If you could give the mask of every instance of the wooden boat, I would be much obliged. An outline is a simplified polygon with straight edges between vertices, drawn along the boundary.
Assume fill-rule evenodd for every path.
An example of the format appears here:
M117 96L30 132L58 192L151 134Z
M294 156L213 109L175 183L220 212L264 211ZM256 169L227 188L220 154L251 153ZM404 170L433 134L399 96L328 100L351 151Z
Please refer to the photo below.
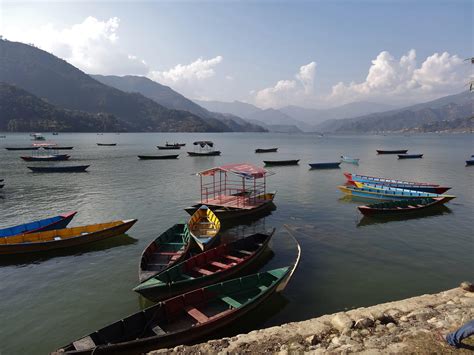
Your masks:
M412 185L392 183L379 183L375 185L381 185L385 187L389 187L416 191L432 193L437 194L442 194L446 192L452 188L450 187L436 186L416 185ZM348 179L347 184L351 185L356 186L355 182L353 180L349 180ZM370 183L362 182L365 184L369 184Z
M255 150L255 153L264 153L277 152L278 148L259 148Z
M6 150L11 151L21 151L34 150L38 150L39 148L40 147L35 147L31 146L33 147L5 147Z
M189 156L220 156L222 152L218 151L200 152L191 152L189 151L187 152Z
M158 146L156 147L160 150L180 150L181 148L181 146L173 146L175 145L170 146L166 145L168 146Z
M349 163L354 164L359 164L360 159L358 158L353 158L346 156L341 156L341 162Z
M379 155L386 154L406 154L408 150L376 150L377 154L381 154Z
M51 146L49 147L43 147L44 149L49 150L72 150L73 148L73 146Z
M191 235L201 250L205 250L209 248L215 241L221 225L219 220L213 212L207 206L203 205L192 215L188 223L188 228Z
M218 156L222 153L220 151L214 150L214 143L211 141L197 141L192 143L195 147L194 153L189 151L187 152L189 156L197 157L201 156Z
M177 159L179 155L180 154L175 154L177 155L138 155L138 159L143 160L160 160L173 159Z
M471 160L466 160L466 166L470 166L474 165L474 159L469 159Z
M423 157L423 154L398 154L398 159L418 159Z
M372 199L389 200L411 199L418 198L429 198L444 197L449 200L455 198L455 196L447 195L442 195L436 194L397 188L388 187L383 185L366 184L364 183L354 182L354 186L337 186L341 191L347 195L356 197Z
M116 143L97 143L98 146L115 146L118 144Z
M54 154L52 155L47 155L27 156L21 156L20 158L24 160L25 161L64 161L69 159L71 155L63 154Z
M79 172L85 172L89 165L81 165L75 166L71 165L69 166L63 166L35 167L26 167L29 169L33 172L46 173L58 173Z
M33 233L23 234L0 238L0 255L26 253L40 252L64 248L68 248L94 242L119 235L124 233L136 223L136 219L120 220L112 222L55 230Z
M299 159L297 160L283 160L263 161L266 166L283 166L294 165L298 165L299 161Z
M187 224L176 224L170 228L155 239L146 247L141 256L139 268L139 280L142 282L154 276L186 258L189 252L191 244L190 241L190 236Z
M11 227L0 229L0 238L13 236L20 234L33 233L66 228L77 212L74 211L56 216L23 224Z
M255 261L259 258L267 246L274 232L274 230L269 234L265 234L257 233L227 244L223 244L202 253L196 255L160 273L137 286L133 290L150 300L156 302L209 285L228 279L232 277L251 265Z
M122 319L81 338L59 349L57 353L74 354L140 354L156 349L173 347L180 344L185 344L200 339L232 324L240 317L255 310L276 292L280 292L285 288L296 268L297 263L292 267L285 267L230 280L195 290L164 301Z
M361 206L357 206L360 212L365 215L377 215L400 214L417 212L422 210L448 202L450 199L443 197L436 197L434 198L418 198L406 200L391 201L387 202L373 204Z
M426 183L420 182L416 182L400 180L385 178L379 177L375 177L349 173L345 172L344 174L347 179L352 181L372 183L379 184L388 185L393 184L402 185L433 186L439 186L439 184Z
M312 168L310 169L332 169L339 168L339 165L342 163L340 162L327 162L323 163L311 163L308 165Z
M178 147L182 147L186 146L186 143L177 143L169 144L167 141L165 145L168 146Z

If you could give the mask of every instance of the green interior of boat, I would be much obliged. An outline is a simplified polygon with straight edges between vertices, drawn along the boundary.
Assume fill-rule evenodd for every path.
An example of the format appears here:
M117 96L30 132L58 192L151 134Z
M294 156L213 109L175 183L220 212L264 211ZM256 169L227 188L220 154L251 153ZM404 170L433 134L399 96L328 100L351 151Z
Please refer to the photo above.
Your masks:
M431 198L419 198L421 199L400 200L383 202L369 205L368 207L372 208L385 209L393 209L398 207L403 208L408 208L408 206L420 207L434 202L435 200Z

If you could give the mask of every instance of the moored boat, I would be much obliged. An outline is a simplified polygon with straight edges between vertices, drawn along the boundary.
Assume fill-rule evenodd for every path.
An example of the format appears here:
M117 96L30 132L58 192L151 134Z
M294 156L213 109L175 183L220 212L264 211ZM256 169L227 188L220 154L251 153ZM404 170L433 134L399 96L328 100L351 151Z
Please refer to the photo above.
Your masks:
M118 144L116 143L97 143L97 146L115 146Z
M47 166L39 167L41 166L33 167L28 166L27 168L31 170L32 172L45 173L59 173L80 172L86 172L86 171L89 166L90 165L79 165L77 166L71 165L67 166L53 166L45 167Z
M188 223L188 227L190 234L193 238L199 247L203 251L207 249L217 240L217 236L219 232L221 224L219 220L213 212L205 205L203 205L192 215Z
M143 252L140 259L139 272L139 279L141 283L186 258L189 252L191 244L189 231L187 225L188 224L176 224L161 234L148 245Z
M299 161L299 159L297 160L274 160L268 161L270 160L263 161L266 167L267 166L283 166L294 165L298 165Z
M354 164L359 164L360 159L358 158L353 158L346 156L342 155L344 156L341 156L341 162L349 163Z
M408 152L408 148L407 150L376 150L377 154L381 154L379 155L386 154L406 154Z
M277 152L278 148L257 148L259 149L255 149L255 153L264 153Z
M379 185L384 187L388 187L402 189L417 191L438 194L442 194L446 192L451 189L451 187L437 186L415 185L404 184L392 183L375 183L375 185ZM355 182L352 180L347 180L347 184L350 185L356 186ZM369 185L374 183L362 182L363 184L367 184Z
M439 184L426 183L420 182L416 182L408 181L393 179L378 177L368 176L356 174L353 174L345 172L344 174L347 179L348 180L371 183L379 184L388 185L393 183L399 185L407 185L430 186L439 186Z
M182 147L186 146L186 143L171 143L171 144L167 142L166 143L165 145L168 146L175 146Z
M34 150L38 150L39 148L40 147L36 147L30 146L32 147L5 147L6 150L11 151L21 151Z
M138 159L143 160L162 160L177 159L179 155L180 154L175 154L177 155L138 155Z
M119 235L123 234L134 225L137 219L121 220L112 222L69 228L32 233L22 234L0 238L0 255L40 252L64 248L69 248L94 242Z
M423 157L423 154L398 154L398 159L418 159Z
M23 224L18 225L2 229L0 229L0 238L12 236L20 234L33 233L52 230L65 228L71 221L77 212L74 211L56 216Z
M221 152L219 151L213 150L215 151L203 152L191 152L189 151L187 152L189 156L197 157L200 156L220 156L221 154Z
M197 157L200 156L218 156L222 153L218 150L214 150L214 143L211 141L197 141L192 143L195 147L195 149L193 152L189 151L187 152L189 156Z
M471 160L466 160L466 166L470 166L474 165L474 159L469 159Z
M64 154L53 154L51 155L45 155L21 156L20 158L25 161L64 161L70 159L70 155Z
M75 147L71 146L46 146L42 148L45 148L43 149L50 150L71 150Z
M310 169L332 169L339 168L339 165L342 163L340 162L326 162L322 163L311 163L308 165L312 168Z
M274 230L269 234L257 233L227 244L223 244L202 253L196 255L160 273L137 286L134 290L150 300L156 302L218 282L229 278L235 275L251 265L256 261L266 248L274 232Z
M441 205L449 201L449 198L441 197L436 197L432 198L417 198L406 200L389 201L387 202L373 204L361 206L357 206L360 212L365 215L384 215L401 214L417 212L436 206Z
M169 145L165 145L167 146L158 146L156 147L160 150L180 150L181 148L181 146Z

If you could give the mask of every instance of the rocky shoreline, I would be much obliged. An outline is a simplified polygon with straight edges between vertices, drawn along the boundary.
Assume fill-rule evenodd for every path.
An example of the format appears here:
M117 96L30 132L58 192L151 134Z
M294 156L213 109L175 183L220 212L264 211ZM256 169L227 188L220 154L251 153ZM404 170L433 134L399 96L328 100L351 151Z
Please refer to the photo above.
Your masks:
M374 354L393 354L398 353L421 354L453 353L464 354L472 353L474 349L474 339L466 339L467 348L457 349L450 346L443 340L444 336L474 318L474 285L464 282L457 288L434 294L420 296L398 301L337 313L299 322L295 322L238 335L234 337L215 340L191 346L178 346L172 349L163 349L154 351L149 354L209 354L260 353L297 354L305 353L316 354L344 354L351 353Z

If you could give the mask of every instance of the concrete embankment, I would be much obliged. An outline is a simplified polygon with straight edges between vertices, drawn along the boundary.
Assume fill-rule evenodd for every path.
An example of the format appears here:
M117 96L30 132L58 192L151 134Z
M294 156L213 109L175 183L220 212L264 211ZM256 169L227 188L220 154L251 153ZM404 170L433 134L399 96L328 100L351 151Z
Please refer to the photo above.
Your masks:
M161 354L205 354L264 353L299 354L303 353L320 354L361 353L366 354L393 354L398 353L419 354L474 353L474 339L464 340L472 349L455 349L444 342L442 337L474 318L474 285L464 282L460 287L435 294L424 295L403 300L337 313L299 322L295 322L238 335L234 337L215 340L191 346L179 346L172 349L162 349L149 353L154 355Z

